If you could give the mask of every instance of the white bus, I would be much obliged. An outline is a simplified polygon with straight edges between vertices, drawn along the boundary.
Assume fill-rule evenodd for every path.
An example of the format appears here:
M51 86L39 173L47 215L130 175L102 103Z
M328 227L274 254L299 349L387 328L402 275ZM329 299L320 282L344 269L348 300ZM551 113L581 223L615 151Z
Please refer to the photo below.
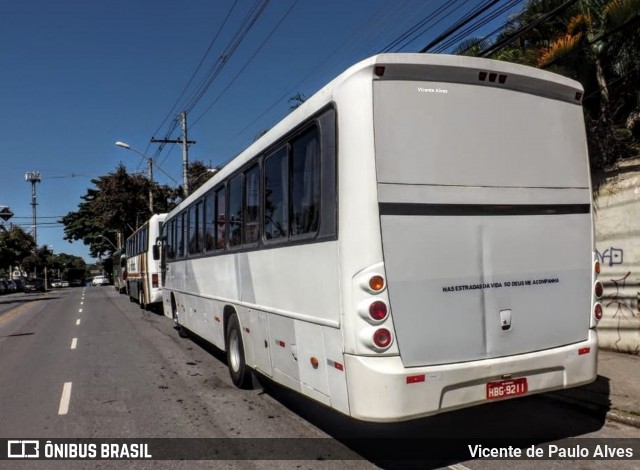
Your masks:
M594 256L590 177L581 99L583 91L578 82L544 71L508 63L467 57L414 54L382 54L352 66L296 109L167 215L163 228L167 259L163 299L165 315L174 319L180 332L191 331L225 351L234 384L249 387L252 370L343 413L362 420L388 422L411 419L491 401L587 384L596 378L597 339L595 328L601 309Z
M147 222L136 230L126 241L125 250L126 270L124 274L126 281L126 290L132 302L136 302L144 309L162 302L161 274L159 241L161 234L161 226L167 214L154 214Z

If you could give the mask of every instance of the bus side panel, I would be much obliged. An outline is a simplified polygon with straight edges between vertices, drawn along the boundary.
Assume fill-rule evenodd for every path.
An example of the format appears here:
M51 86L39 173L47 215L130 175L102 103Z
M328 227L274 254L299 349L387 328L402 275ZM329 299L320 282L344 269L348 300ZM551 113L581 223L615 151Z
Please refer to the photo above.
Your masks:
M288 382L297 384L293 388L300 391L299 382L300 378L297 363L297 350L295 344L295 328L293 319L274 315L271 315L268 320L269 331L273 332L271 340L272 358L274 377L283 374L289 378Z
M342 349L343 339L343 330L329 327L323 327L323 334L324 344L327 361L327 376L329 391L330 403L331 407L345 414L349 414L349 403L344 358Z
M327 375L327 363L322 326L302 321L295 321L295 343L294 345L297 350L297 361L301 383L328 396L329 389Z
M253 310L249 309L248 320L249 334L245 335L246 343L250 343L250 346L246 346L246 350L251 352L246 354L248 364L253 368L270 377L273 375L271 356L271 349L275 346L270 342L268 329L267 314L263 311Z

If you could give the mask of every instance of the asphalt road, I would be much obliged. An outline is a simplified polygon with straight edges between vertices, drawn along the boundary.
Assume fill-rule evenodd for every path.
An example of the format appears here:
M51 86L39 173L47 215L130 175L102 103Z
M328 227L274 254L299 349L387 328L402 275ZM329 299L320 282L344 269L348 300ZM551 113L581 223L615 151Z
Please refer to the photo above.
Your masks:
M498 469L515 468L567 468L598 469L611 468L612 461L507 461L485 460L418 462L403 460L408 455L420 455L426 441L441 446L441 437L461 442L478 438L521 438L538 445L565 438L640 438L638 429L604 421L602 417L543 396L501 402L410 422L384 425L356 422L268 382L265 390L238 390L232 386L222 353L198 340L179 338L170 320L156 313L143 311L111 287L58 289L44 294L15 294L0 297L0 438L21 438L334 438L339 442L331 449L352 460L317 460L312 451L306 460L270 460L160 461L30 462L30 468L223 468L410 468ZM333 441L290 440L284 446L308 448L310 442L324 443ZM382 448L396 449L394 461L382 460L377 452ZM620 469L637 468L640 461L615 461L614 466ZM1 467L26 468L23 462L0 462ZM257 442L246 439L220 442L244 445ZM276 458L288 455L285 448Z

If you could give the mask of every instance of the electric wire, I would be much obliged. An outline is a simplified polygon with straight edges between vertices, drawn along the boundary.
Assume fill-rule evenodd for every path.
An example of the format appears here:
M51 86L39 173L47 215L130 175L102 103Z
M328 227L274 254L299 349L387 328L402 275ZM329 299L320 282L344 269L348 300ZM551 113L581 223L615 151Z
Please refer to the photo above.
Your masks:
M214 100L189 126L190 128L196 125L212 108L226 92L231 87L252 61L268 42L273 35L279 28L284 21L289 15L293 8L298 4L299 0L295 0L276 25L272 29L265 39L262 42L252 55L245 63L228 84L217 96Z

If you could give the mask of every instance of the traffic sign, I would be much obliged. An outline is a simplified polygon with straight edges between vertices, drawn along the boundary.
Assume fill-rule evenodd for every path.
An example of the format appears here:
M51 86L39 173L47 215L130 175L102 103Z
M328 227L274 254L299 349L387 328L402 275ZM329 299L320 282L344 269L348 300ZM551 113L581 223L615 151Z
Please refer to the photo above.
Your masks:
M0 216L4 221L8 221L14 214L10 209L9 207L5 206L1 206L0 209Z

